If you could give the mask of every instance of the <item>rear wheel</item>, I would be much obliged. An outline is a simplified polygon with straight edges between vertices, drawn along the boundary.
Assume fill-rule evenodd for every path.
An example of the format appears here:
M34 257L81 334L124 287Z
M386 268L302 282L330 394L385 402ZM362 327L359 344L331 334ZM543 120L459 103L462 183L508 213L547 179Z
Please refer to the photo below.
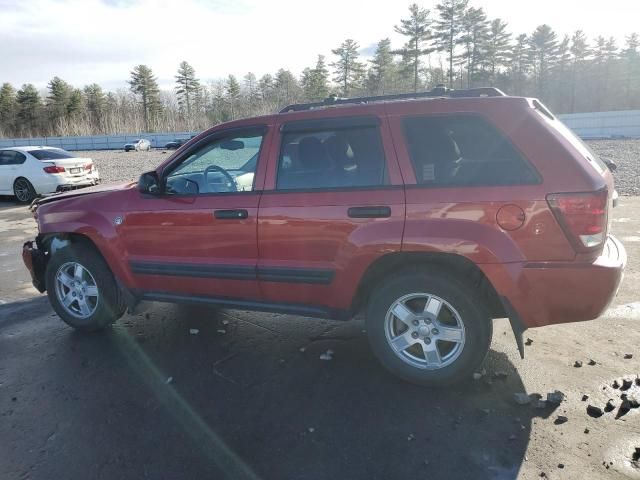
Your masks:
M112 273L100 255L94 249L82 244L71 244L55 253L47 265L46 282L48 297L54 309L64 322L78 330L89 331L99 330L109 325L122 316L125 310L125 306L121 298L120 292Z
M33 201L37 195L35 190L31 183L25 178L20 177L15 180L13 187L14 193L17 200L22 203L29 203Z
M492 334L492 322L484 301L471 287L453 277L444 269L433 269L426 273L414 271L402 272L379 286L371 295L367 309L367 331L372 349L383 365L394 374L413 383L424 385L448 385L470 377L483 361L490 346Z

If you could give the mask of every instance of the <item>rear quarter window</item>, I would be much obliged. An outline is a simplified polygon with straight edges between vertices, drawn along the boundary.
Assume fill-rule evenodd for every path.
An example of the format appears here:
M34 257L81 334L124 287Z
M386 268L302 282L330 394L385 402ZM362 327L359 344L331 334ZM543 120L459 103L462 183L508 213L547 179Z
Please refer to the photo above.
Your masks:
M487 120L477 115L465 114L409 117L403 119L404 135L408 151L413 165L417 183L426 186L459 186L522 185L539 183L540 179L537 173L502 133Z

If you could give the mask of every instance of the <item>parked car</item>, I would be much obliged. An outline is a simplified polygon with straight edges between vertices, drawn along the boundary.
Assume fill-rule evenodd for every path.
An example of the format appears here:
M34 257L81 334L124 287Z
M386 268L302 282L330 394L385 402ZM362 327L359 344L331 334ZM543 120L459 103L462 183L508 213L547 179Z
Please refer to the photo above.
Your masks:
M143 139L138 139L124 145L125 152L132 151L132 150L139 151L151 151L151 144L149 140Z
M522 356L524 329L597 318L616 295L626 263L625 247L609 233L610 210L616 202L613 178L608 168L537 99L510 97L494 88L454 91L441 88L420 94L347 99L288 106L280 114L225 123L200 134L153 171L142 174L138 183L39 200L35 212L40 234L24 246L23 257L38 290L46 292L60 318L77 330L90 331L106 327L141 301L184 302L343 319L365 311L367 335L373 352L387 369L406 380L424 385L446 384L470 377L483 361L491 343L493 318L509 317Z
M184 143L185 143L190 139L175 139L172 141L168 142L165 146L165 148L169 150L173 149L177 149L181 147Z
M58 148L41 146L25 146L21 147L0 148L0 195L14 195L18 201L27 203L32 201L39 195L47 194L95 185L100 182L100 175L91 158L80 158L69 152Z

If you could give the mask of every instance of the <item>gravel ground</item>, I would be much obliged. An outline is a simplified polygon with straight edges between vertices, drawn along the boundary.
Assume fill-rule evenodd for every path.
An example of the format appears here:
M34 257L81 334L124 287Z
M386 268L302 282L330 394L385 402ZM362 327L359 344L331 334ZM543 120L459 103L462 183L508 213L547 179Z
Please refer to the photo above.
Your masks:
M86 156L94 159L101 173L104 182L117 182L137 179L141 173L153 169L170 155L172 151L155 150L150 152L98 151L76 152L79 156ZM596 140L587 142L592 149L604 159L611 159L619 166L615 173L616 185L619 194L625 196L640 195L640 139L636 140Z

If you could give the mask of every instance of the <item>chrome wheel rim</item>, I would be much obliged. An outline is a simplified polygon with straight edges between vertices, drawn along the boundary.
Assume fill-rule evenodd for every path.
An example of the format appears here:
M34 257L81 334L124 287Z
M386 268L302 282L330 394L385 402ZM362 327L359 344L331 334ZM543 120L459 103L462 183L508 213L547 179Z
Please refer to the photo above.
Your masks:
M455 308L448 302L438 296L426 293L411 293L396 300L389 309L385 317L385 336L390 347L397 357L412 367L429 370L437 370L445 367L456 361L463 351L465 343L465 328L461 317Z
M92 315L97 309L99 300L99 293L97 285L94 278L88 270L80 264L76 262L68 262L60 266L56 273L55 280L55 290L58 301L65 311L71 315L79 319L86 319Z
M24 202L28 201L31 195L30 186L27 180L21 179L17 179L14 185L14 193L16 197L19 201Z

